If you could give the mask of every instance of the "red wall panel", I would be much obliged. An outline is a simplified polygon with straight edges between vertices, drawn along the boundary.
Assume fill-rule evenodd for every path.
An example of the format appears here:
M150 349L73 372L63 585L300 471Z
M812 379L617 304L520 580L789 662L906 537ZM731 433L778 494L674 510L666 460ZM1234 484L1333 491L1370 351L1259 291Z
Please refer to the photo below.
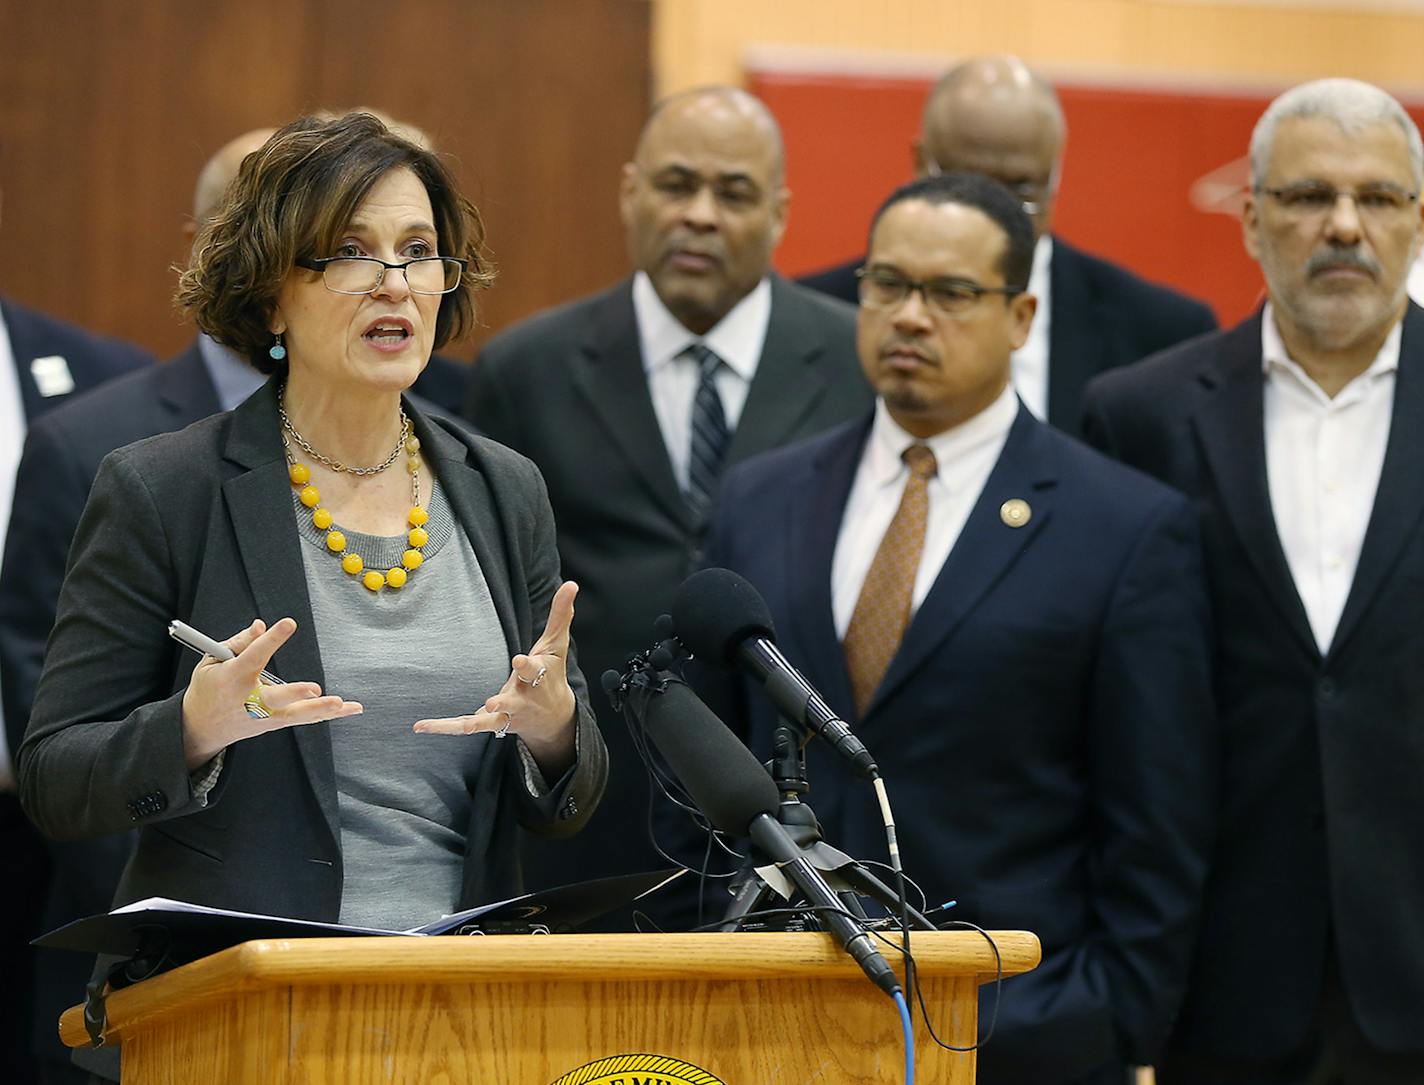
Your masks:
M1236 210L1247 179L1245 157L1251 129L1273 94L1171 91L1078 83L1058 86L1069 129L1054 230L1069 241L1210 302L1224 323L1236 322L1258 302L1262 285L1258 268L1244 252ZM794 276L862 254L869 216L887 192L913 175L910 146L930 81L923 78L879 78L823 73L750 72L747 86L766 101L783 126L793 200L789 229L776 257L779 269ZM1407 103L1417 122L1424 118L1424 105Z

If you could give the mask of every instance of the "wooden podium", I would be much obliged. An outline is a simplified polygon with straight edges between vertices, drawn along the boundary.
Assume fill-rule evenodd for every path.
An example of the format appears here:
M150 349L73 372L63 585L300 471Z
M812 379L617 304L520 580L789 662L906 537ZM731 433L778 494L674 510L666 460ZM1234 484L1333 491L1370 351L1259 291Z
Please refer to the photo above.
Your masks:
M888 1083L903 1081L903 1040L897 1010L825 935L810 933L698 934L296 939L248 942L109 995L107 1041L122 1045L125 1084L328 1085L382 1082L458 1085L769 1085ZM977 1028L977 987L995 977L995 955L983 936L972 932L914 933L912 946L931 1019L946 1044L972 1045ZM971 1083L975 1056L944 1051L931 1042L916 1008L917 1079L924 1083ZM993 932L1006 976L1030 970L1039 960L1038 940L1026 932ZM78 1006L61 1018L60 1035L71 1047L89 1044Z

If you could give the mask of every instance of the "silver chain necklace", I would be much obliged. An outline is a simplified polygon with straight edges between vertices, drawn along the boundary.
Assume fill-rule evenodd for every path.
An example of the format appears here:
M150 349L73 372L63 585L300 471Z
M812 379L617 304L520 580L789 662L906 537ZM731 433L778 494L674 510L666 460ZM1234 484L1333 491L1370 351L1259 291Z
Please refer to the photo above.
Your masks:
M278 412L284 431L283 438L285 444L287 433L311 457L332 471L360 476L370 476L384 472L392 465L402 452L410 436L410 420L402 408L398 409L402 428L397 443L386 459L378 465L362 467L349 466L325 456L314 448L295 428L285 410L285 383L279 391Z

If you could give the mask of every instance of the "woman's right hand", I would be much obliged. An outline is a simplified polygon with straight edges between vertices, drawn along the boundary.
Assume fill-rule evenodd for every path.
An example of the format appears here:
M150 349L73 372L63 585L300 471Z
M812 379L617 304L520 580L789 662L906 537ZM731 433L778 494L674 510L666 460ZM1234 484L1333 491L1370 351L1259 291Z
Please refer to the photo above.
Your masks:
M297 628L295 620L285 617L268 629L260 619L224 642L236 655L226 662L204 657L195 667L182 702L184 753L189 772L198 769L232 743L275 730L360 714L363 705L332 695L324 696L318 683L296 682L261 686L261 700L270 714L268 718L252 718L246 710L245 699L258 685L260 673Z

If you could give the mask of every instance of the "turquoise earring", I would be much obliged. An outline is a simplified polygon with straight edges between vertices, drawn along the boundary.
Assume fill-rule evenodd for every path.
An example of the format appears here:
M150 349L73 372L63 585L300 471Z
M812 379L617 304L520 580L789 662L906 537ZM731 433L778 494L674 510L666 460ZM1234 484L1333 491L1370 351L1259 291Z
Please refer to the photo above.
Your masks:
M287 351L282 341L282 337L281 333L276 333L274 343L269 349L268 353L271 359L275 361L281 361L285 359L287 355Z

